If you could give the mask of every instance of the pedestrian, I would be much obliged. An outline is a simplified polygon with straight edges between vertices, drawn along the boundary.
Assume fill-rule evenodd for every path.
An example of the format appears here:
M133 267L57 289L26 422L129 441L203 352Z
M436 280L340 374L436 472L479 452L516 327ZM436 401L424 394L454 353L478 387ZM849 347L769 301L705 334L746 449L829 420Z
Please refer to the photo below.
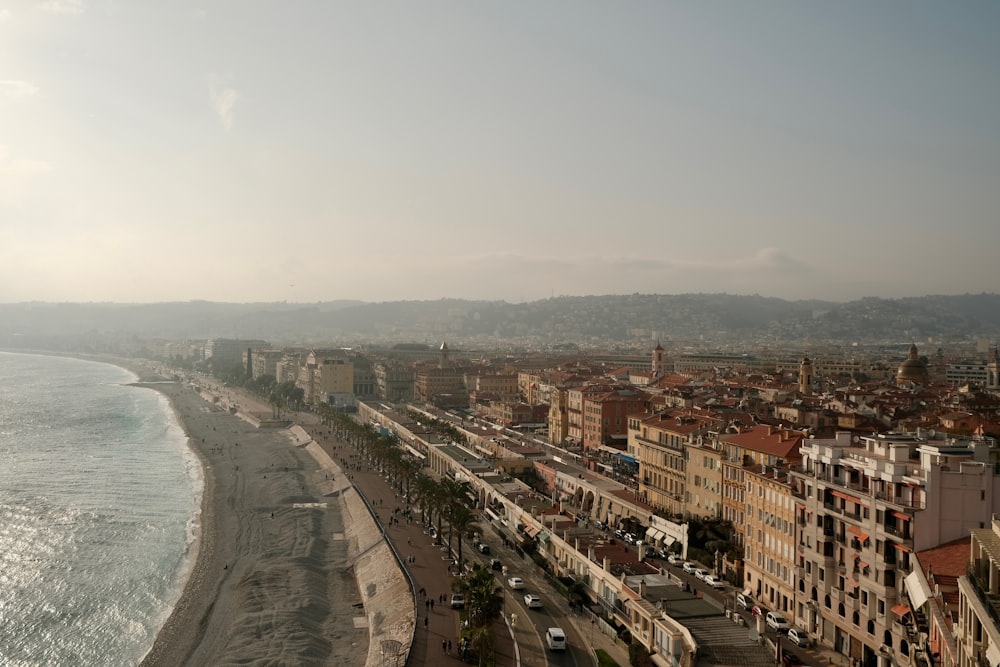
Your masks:
M447 642L446 640L442 640L442 652L445 653L447 652Z
M452 644L451 640L448 640L447 643L447 652L450 656L450 654L452 648Z
M431 600L430 603L430 607L433 612L434 606L434 600Z
M428 611L430 610L431 600L426 600L425 602L425 606Z
M428 623L429 617L427 616L425 616L423 620L423 625L424 623L425 630L428 629Z

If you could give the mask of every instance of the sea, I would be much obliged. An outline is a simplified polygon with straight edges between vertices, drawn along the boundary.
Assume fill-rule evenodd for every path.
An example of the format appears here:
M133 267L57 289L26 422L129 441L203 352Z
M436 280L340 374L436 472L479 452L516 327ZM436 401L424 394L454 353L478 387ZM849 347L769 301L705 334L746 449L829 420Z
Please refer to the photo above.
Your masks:
M167 400L158 391L129 385L137 380L133 373L117 366L71 358L0 352L0 664L4 667L94 665L137 665L148 651L176 601L193 563L203 484L201 469Z

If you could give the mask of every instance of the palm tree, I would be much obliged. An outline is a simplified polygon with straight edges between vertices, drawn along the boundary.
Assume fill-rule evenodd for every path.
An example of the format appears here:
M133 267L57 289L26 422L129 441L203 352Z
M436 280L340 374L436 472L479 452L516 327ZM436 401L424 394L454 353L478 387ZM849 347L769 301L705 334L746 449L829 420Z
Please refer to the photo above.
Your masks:
M457 535L458 541L458 563L460 570L463 562L462 549L463 542L462 537L469 529L476 526L475 521L476 517L467 505L462 503L458 503L450 507L448 520L451 532ZM450 534L449 536L449 549L450 547Z
M466 600L466 617L469 628L468 637L477 649L481 666L493 642L492 626L502 616L504 600L502 588L497 585L492 572L484 566L476 564L466 576L455 581L453 585L456 590L464 593Z

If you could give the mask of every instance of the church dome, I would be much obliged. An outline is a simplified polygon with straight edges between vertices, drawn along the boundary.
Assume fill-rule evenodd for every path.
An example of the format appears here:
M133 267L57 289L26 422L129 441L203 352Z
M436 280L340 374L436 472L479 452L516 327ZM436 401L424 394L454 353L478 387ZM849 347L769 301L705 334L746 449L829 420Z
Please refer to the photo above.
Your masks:
M911 346L906 360L901 363L897 371L896 380L898 385L911 384L928 385L929 377L928 370L926 365L919 357L917 348L914 342Z

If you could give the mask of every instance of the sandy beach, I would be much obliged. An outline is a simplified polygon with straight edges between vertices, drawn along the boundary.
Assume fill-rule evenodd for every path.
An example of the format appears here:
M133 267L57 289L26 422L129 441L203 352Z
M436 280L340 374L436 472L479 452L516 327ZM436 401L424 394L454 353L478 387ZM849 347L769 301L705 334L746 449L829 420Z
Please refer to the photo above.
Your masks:
M349 620L362 615L363 602L348 557L348 542L330 537L344 532L339 504L326 501L333 484L308 452L291 441L288 430L259 429L205 400L191 387L176 383L152 383L144 385L164 393L170 400L196 454L201 458L206 475L197 558L184 591L142 665L149 667L188 665L363 665L369 646L368 629Z

